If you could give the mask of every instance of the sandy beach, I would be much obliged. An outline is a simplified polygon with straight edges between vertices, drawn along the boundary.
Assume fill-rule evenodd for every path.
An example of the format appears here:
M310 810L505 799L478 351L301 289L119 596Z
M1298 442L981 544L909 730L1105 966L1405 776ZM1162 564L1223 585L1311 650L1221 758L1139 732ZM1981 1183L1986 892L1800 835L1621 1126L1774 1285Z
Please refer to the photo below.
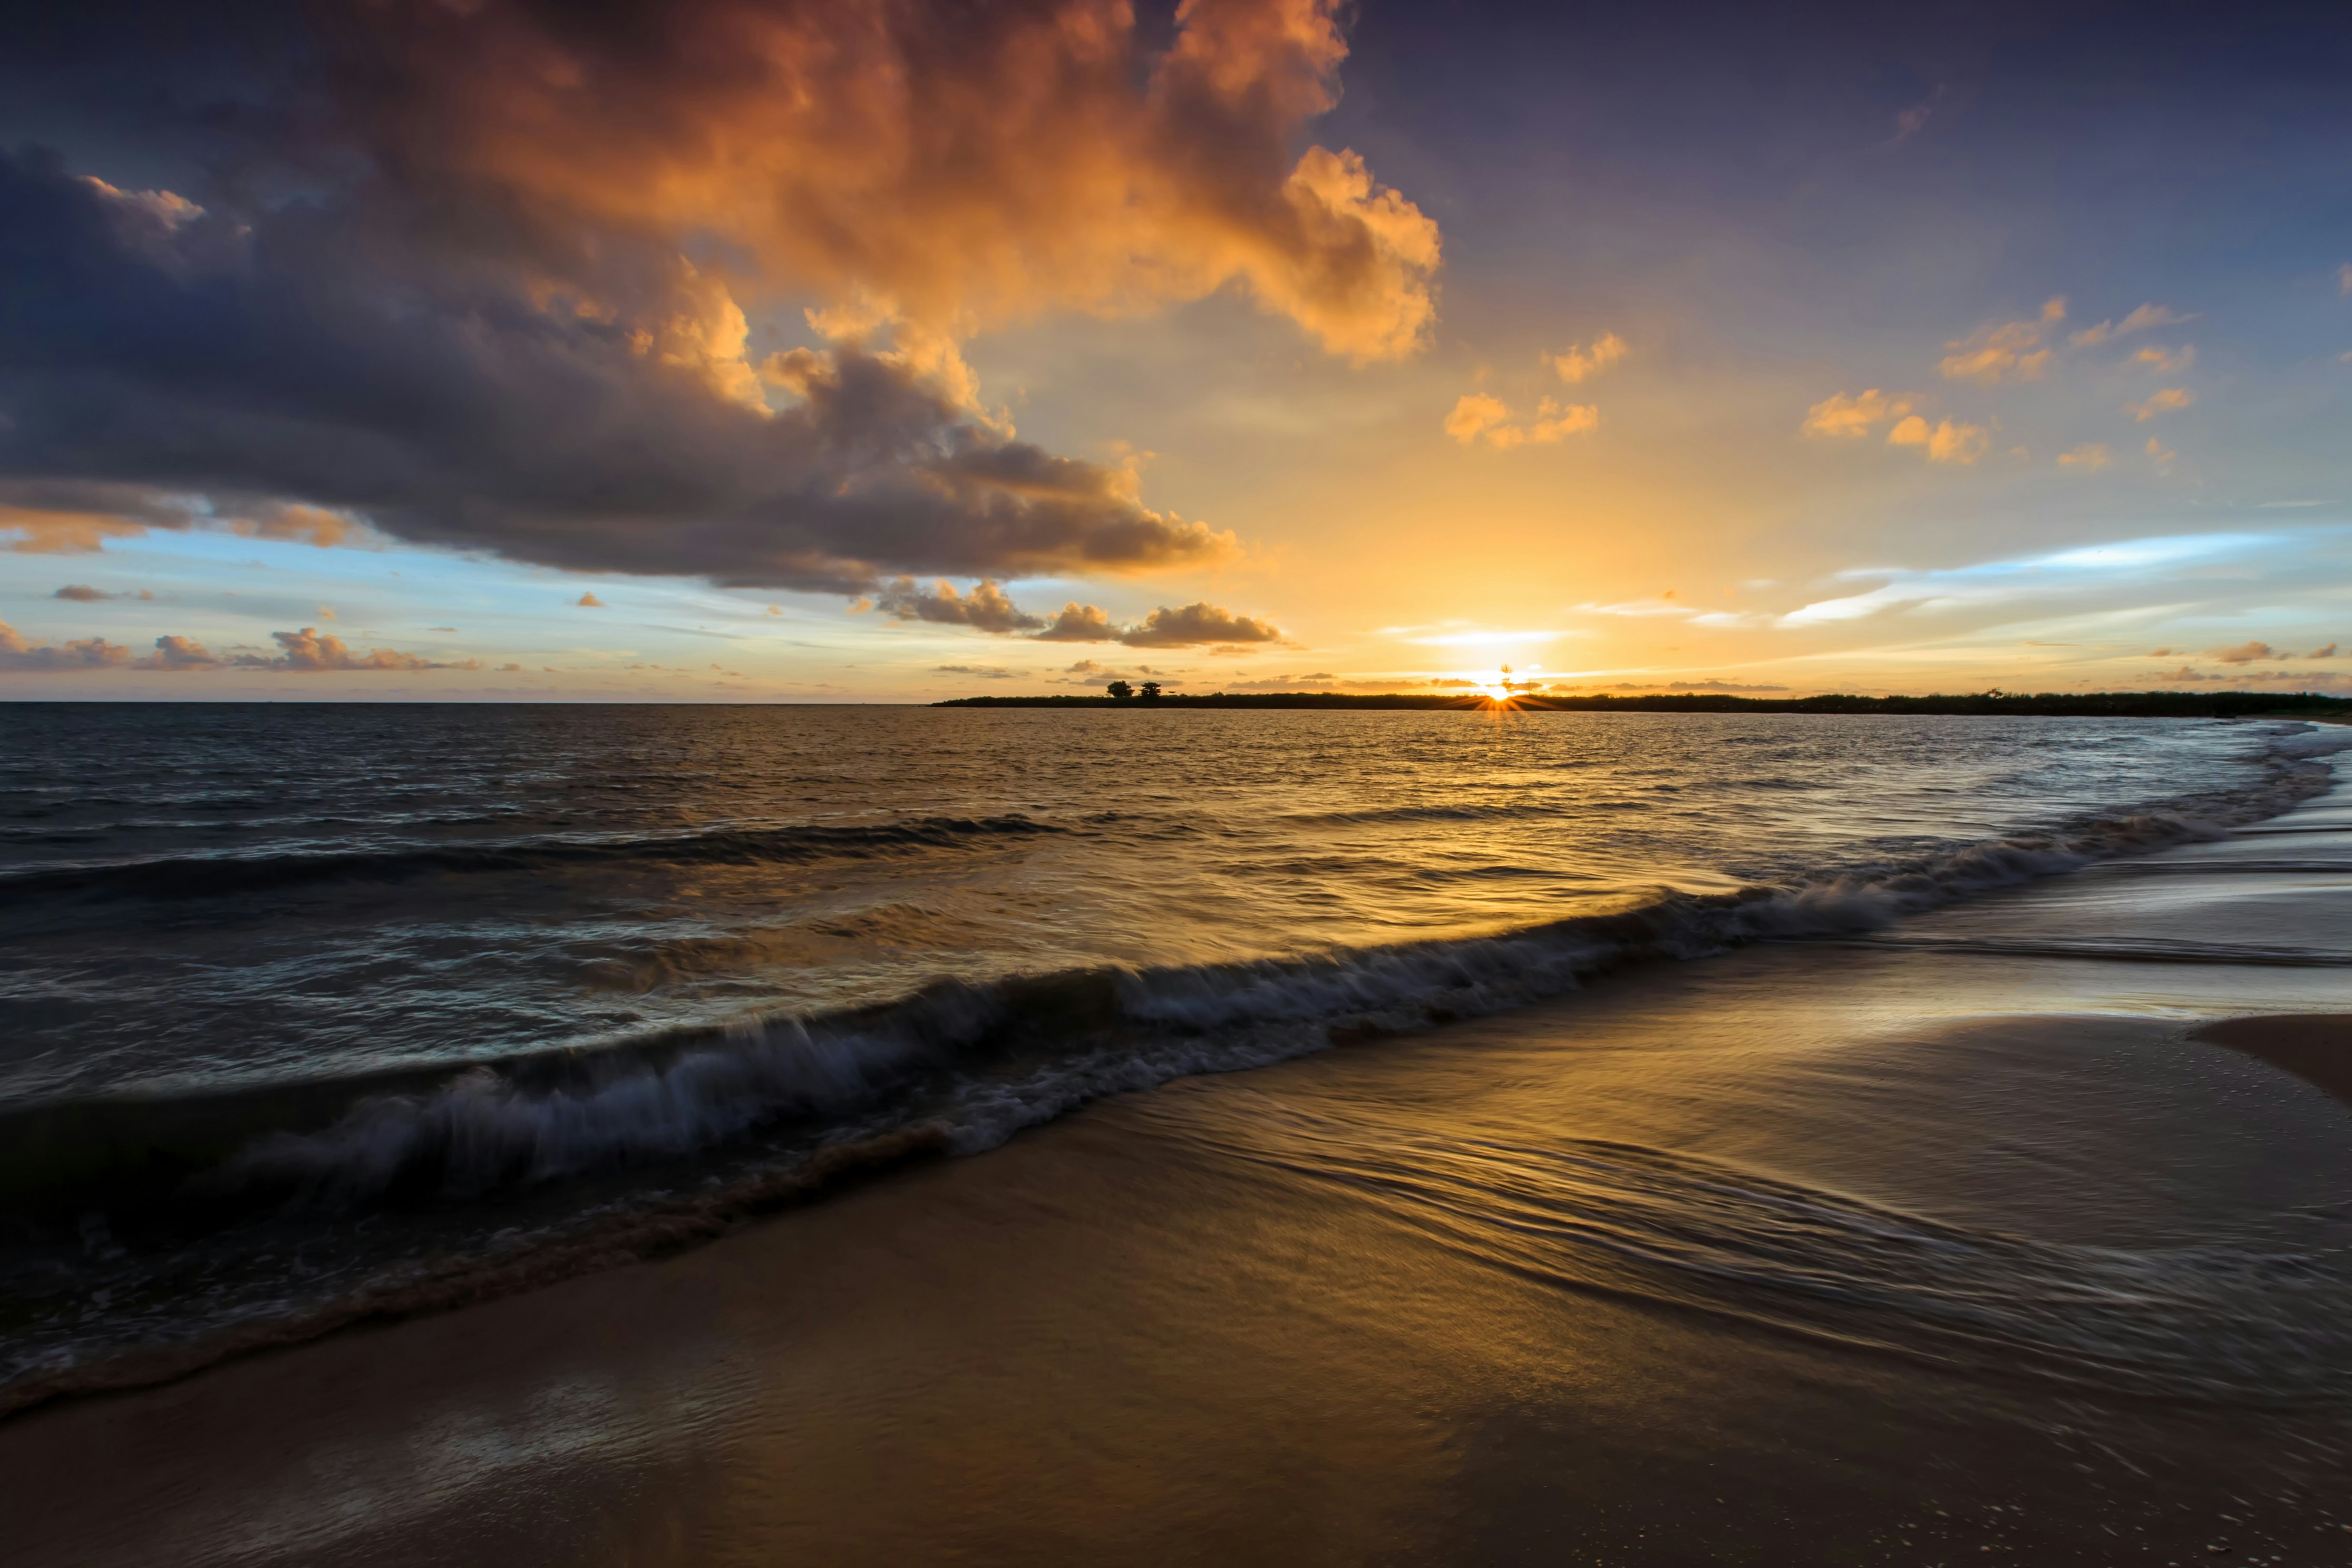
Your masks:
M982 1155L904 1168L683 1253L488 1303L236 1361L169 1386L53 1406L0 1426L11 1560L27 1564L771 1563L778 1561L1843 1563L2341 1560L2352 1550L2339 1287L2275 1260L2337 1258L2352 1229L2341 964L2351 958L2352 809L2334 794L2255 830L1984 898L1859 941L1766 946L1619 977L1549 1005L1109 1101Z

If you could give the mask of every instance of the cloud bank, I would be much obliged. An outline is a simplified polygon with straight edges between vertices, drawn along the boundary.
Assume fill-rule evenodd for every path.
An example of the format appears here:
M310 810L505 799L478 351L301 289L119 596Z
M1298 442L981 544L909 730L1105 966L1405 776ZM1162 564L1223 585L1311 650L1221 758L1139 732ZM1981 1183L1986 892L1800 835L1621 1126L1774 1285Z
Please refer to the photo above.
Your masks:
M151 93L92 90L92 113L177 117L205 172L185 190L131 190L37 148L0 159L0 524L19 549L94 549L107 538L233 515L310 533L367 523L393 537L572 569L706 576L721 584L861 592L902 573L1087 575L1192 566L1229 552L1232 536L1144 505L1133 472L1046 453L987 408L955 345L969 332L1057 309L1131 314L1231 287L1357 362L1412 353L1433 320L1437 227L1349 152L1298 144L1336 97L1344 45L1332 0L1184 0L1171 35L1149 38L1120 0L1013 0L990 6L852 0L697 0L639 9L394 0L354 7L230 6L208 35L283 52ZM52 68L163 81L175 27L60 27ZM746 307L814 299L807 346L756 357Z

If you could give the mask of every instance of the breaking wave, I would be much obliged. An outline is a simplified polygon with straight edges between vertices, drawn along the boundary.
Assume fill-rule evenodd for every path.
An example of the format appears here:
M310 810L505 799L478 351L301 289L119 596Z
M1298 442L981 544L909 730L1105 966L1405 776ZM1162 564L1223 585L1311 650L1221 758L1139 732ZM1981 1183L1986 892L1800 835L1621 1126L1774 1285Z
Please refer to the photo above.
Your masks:
M960 1149L977 1150L1088 1100L1192 1073L1256 1066L1328 1047L1485 1015L1562 994L1595 977L1644 962L1694 958L1760 939L1850 937L1885 928L1906 915L2116 856L2206 837L2279 812L2326 786L2314 742L2352 746L2352 737L2298 737L2253 789L2128 810L1902 862L1845 868L1791 883L1714 894L1664 892L1620 910L1481 936L1197 966L1086 969L975 983L940 981L894 1003L834 1014L748 1016L718 1030L677 1032L602 1049L533 1053L466 1067L301 1084L178 1102L78 1102L22 1111L1 1123L0 1202L58 1211L93 1200L238 1206L292 1203L346 1210L383 1201L458 1197L693 1155L773 1127L813 1130L940 1117ZM1011 818L828 832L826 844L954 842L966 834L1048 831Z

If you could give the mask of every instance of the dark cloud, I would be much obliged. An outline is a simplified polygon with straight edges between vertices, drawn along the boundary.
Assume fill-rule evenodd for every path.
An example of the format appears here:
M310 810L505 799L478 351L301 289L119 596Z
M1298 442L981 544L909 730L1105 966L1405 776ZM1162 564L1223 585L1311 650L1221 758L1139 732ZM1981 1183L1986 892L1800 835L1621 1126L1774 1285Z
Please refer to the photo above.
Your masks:
M190 169L164 191L34 148L0 162L0 483L49 488L54 505L0 494L0 524L19 549L83 549L142 527L217 523L327 543L355 528L570 569L706 576L722 584L859 592L900 574L1070 576L1189 565L1227 553L1232 537L1142 505L1132 471L1048 454L985 408L954 344L971 327L1061 307L1129 311L1235 286L1359 360L1410 352L1429 323L1436 229L1349 155L1298 147L1301 127L1334 101L1342 45L1329 0L1192 0L1155 44L1118 0L867 5L860 0L690 0L658 7L389 2L367 6L165 8L52 31L37 90L87 148L168 146ZM740 302L824 299L818 346L755 359Z
M60 600L80 602L89 602L110 600L116 596L88 585L69 584L57 590L52 597Z
M936 667L935 673L968 676L985 679L1007 679L1021 678L1026 672L1009 668L969 665L941 665Z

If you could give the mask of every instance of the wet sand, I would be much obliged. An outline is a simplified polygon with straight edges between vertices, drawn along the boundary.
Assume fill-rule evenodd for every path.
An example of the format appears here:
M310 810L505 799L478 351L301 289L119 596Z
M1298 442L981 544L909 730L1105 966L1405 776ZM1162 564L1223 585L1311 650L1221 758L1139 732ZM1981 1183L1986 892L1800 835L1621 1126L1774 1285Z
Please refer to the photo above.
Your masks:
M1622 977L1542 1008L1108 1102L981 1156L906 1168L688 1252L476 1307L244 1359L163 1388L52 1406L0 1426L0 1501L13 1563L770 1563L790 1561L1787 1563L2352 1562L2352 1437L2328 1316L2293 1317L2299 1276L2200 1274L2204 1258L2339 1257L2352 1239L2352 1119L2343 1097L2352 816L2331 796L2279 827L1968 904L1864 944L1763 948Z
M2238 1050L2301 1078L2347 1103L2352 1105L2352 1015L2316 1014L2241 1018L2221 1020L2197 1030L2193 1038Z

